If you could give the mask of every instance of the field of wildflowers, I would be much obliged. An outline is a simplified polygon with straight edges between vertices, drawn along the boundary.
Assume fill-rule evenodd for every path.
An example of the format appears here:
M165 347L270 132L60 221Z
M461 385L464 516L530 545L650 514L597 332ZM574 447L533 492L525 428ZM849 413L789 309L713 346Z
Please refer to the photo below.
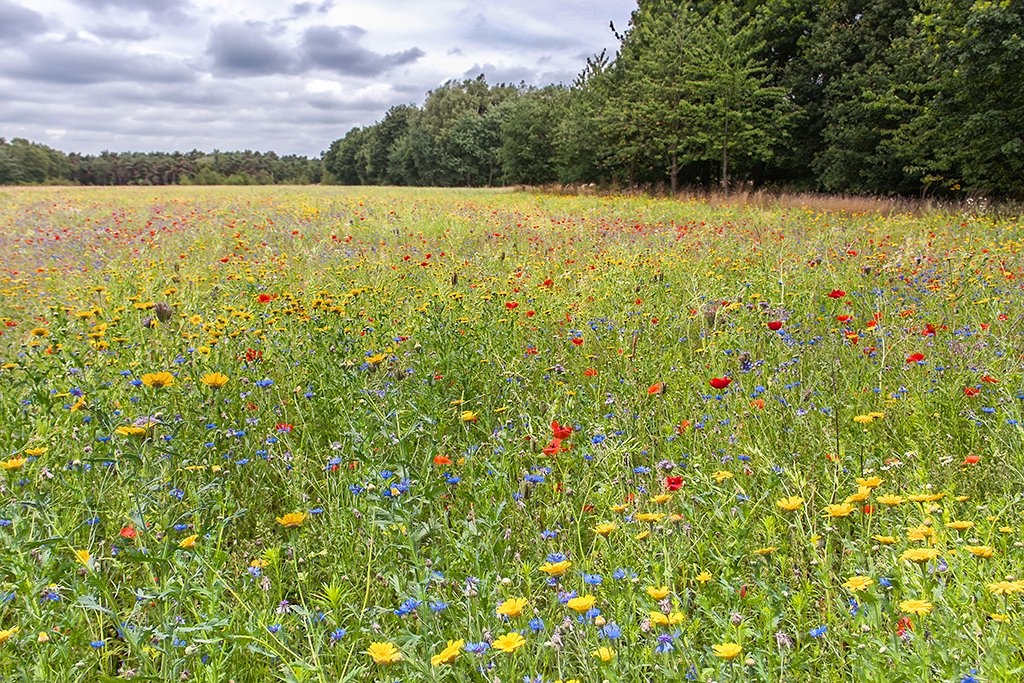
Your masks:
M1017 681L1024 678L1024 555L1021 539L1024 312L1024 228L1019 221L962 215L890 215L735 207L635 198L574 198L482 191L315 188L22 189L0 194L0 681L580 681Z

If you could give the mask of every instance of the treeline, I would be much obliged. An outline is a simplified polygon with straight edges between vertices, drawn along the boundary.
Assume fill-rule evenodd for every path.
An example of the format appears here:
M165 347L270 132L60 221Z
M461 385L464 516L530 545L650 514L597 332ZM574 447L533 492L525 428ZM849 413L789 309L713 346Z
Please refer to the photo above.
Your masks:
M796 189L860 194L957 196L967 192L1021 198L1024 192L1024 3L963 0L821 0L711 1L641 0L624 30L615 56L595 55L570 87L489 86L484 78L449 82L427 94L423 106L392 107L375 125L352 129L323 155L326 179L345 184L463 185L597 183L621 186L725 186L747 183Z
M125 185L218 184L241 185L264 184L308 184L321 182L322 168L320 159L294 155L280 156L272 152L203 152L195 150L185 153L141 152L103 152L98 155L67 154L42 144L15 137L10 143L0 137L0 184L39 183L68 183L86 185Z

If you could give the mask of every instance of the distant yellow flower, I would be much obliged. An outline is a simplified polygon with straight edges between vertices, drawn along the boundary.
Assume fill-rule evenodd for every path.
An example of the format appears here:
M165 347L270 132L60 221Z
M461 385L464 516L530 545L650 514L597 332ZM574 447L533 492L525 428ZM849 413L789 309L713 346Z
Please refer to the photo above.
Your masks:
M601 647L591 653L604 663L610 662L614 658L615 654L614 650L609 647Z
M947 494L943 493L937 493L935 494L917 494L909 495L908 499L913 502L923 503L924 502L936 502L942 499Z
M476 412L472 411L463 411L460 415L460 421L467 423L474 423L478 422L478 417Z
M656 600L661 600L667 597L669 593L669 590L667 586L654 587L649 585L646 589L647 594L652 598Z
M593 527L593 532L598 535L606 537L618 528L615 523L605 522L604 523L600 523Z
M519 648L525 645L526 641L520 633L514 631L506 634L498 638L491 643L491 648L507 653L512 653Z
M655 513L643 513L636 515L635 519L638 521L648 523L656 523L664 519L665 515L664 513L657 512Z
M874 584L874 580L870 577L862 576L858 575L850 578L842 584L844 587L853 592L859 592L865 590L869 587Z
M994 547L983 545L979 546L971 545L966 545L965 549L973 555L980 558L985 559L991 558L994 553Z
M28 448L24 450L25 455L34 457L38 457L44 454L48 449L45 447L36 447L34 448Z
M920 616L924 616L930 613L933 609L933 605L931 602L923 600L908 600L900 602L900 607L901 611Z
M804 498L797 496L792 496L780 499L776 503L777 507L786 511L795 511L801 508L804 502Z
M963 531L971 528L975 525L973 521L953 521L946 524L945 527L953 529L959 531Z
M452 664L461 654L466 641L461 640L449 640L446 647L439 653L431 657L431 665L436 666Z
M1017 581L1004 581L1006 580L987 584L987 590L994 595L1006 596L1022 592L1024 592L1024 583Z
M853 417L853 421L859 424L870 424L875 419L866 413L861 415L857 415Z
M115 433L122 436L127 436L138 437L145 436L149 430L144 427L138 426L122 426L115 429Z
M742 654L742 647L736 643L729 642L721 644L717 644L713 646L713 652L715 656L722 659L731 660Z
M919 525L919 526L908 528L907 535L909 541L934 542L937 538L937 533L932 527L925 525Z
M989 613L988 618L997 623L1009 623L1011 619L1009 615L997 613Z
M92 557L87 549L80 549L74 551L75 556L78 562L87 567Z
M628 508L628 504L616 504L609 507L609 509L613 512L621 514L625 512Z
M882 535L873 535L872 539L881 544L885 545L889 545L893 544L897 542L896 538L892 536Z
M766 556L776 551L779 547L771 546L754 549L753 553L762 556Z
M661 612L650 611L649 616L649 621L656 626L671 626L680 624L685 620L685 616L679 612L672 612L667 615Z
M198 535L194 534L183 539L178 543L179 547L185 549L190 549L195 547Z
M650 500L651 502L657 504L663 504L671 500L672 496L671 494L660 494L653 496Z
M717 483L721 484L725 480L733 478L735 476L731 471L720 470L715 472L711 475Z
M41 643L46 643L50 641L50 637L45 631L39 631L37 638L37 642L43 644Z
M377 665L392 665L402 660L402 654L395 645L389 642L372 642L366 652Z
M553 563L547 562L539 567L539 571L543 572L552 577L558 577L565 573L572 565L571 561L565 560Z
M935 559L939 556L939 550L932 548L921 548L917 549L910 549L906 550L901 554L900 559L910 561L918 564L922 564Z
M1015 529L1013 526L999 526L999 532L1005 534L1010 534L1014 533Z
M889 506L895 506L904 502L904 498L900 496L892 494L884 494L876 498L876 502Z
M287 528L293 528L301 526L306 521L308 514L304 512L292 512L286 514L282 517L277 517L276 521L283 526Z
M823 514L827 517L834 518L847 517L856 509L855 506L849 503L844 503L840 504L832 504L827 506Z
M527 599L523 598L511 598L501 603L496 610L497 616L504 616L512 618L520 616L524 608L529 604Z
M365 361L372 366L376 366L383 362L386 358L386 354L378 353L368 356Z
M31 330L31 335L38 337L47 337L49 334L49 329L38 327Z
M635 540L640 541L646 540L650 535L650 530L645 530L633 536Z
M596 598L591 595L586 595L573 598L566 603L569 608L581 614L590 610L596 602Z
M703 585L707 583L712 580L712 576L709 572L705 570L698 574L695 578L695 580Z
M220 389L228 383L229 377L223 373L217 372L207 373L202 377L201 382L212 389Z
M148 387L157 388L167 387L173 385L175 381L174 376L169 372L164 371L160 372L143 374L141 378L142 383Z
M858 503L867 500L870 495L871 490L870 488L861 486L856 494L851 494L844 499L844 503Z
M15 471L21 469L27 460L26 458L23 457L19 458L13 458L4 461L0 461L0 469L8 471Z
M863 478L857 478L856 483L860 486L866 487L872 489L879 487L885 481L876 475L871 477Z
M21 629L16 626L9 629L4 630L0 630L0 645L5 643Z

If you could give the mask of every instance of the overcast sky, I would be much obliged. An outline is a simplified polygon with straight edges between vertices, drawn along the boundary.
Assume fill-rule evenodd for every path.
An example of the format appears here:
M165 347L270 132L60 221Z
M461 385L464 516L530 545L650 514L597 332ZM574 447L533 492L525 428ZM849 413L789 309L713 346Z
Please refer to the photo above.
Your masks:
M228 4L206 0L0 0L0 137L25 137L69 152L246 149L317 155L353 126L374 123L392 104L422 103L426 92L446 81L485 74L489 82L569 83L582 68L588 55L618 45L608 25L624 28L635 3L625 0L316 0L309 2L250 0Z

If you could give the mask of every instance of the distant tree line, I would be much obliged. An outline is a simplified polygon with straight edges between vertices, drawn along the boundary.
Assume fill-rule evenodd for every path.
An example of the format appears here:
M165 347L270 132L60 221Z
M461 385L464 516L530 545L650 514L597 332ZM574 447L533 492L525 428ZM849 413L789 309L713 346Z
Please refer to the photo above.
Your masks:
M0 138L0 184L37 183L71 183L85 185L130 185L215 184L243 185L262 184L307 184L321 182L322 168L320 159L294 155L280 156L272 152L203 152L195 150L186 153L142 152L103 152L98 155L69 154L19 137L10 141Z
M593 56L571 86L489 85L483 77L449 82L428 93L423 106L394 106L374 125L350 130L322 155L326 180L343 184L468 185L595 183L622 186L729 186L741 183L856 194L956 195L968 192L1020 198L1024 191L1024 2L947 0L640 0L620 38L617 54Z

